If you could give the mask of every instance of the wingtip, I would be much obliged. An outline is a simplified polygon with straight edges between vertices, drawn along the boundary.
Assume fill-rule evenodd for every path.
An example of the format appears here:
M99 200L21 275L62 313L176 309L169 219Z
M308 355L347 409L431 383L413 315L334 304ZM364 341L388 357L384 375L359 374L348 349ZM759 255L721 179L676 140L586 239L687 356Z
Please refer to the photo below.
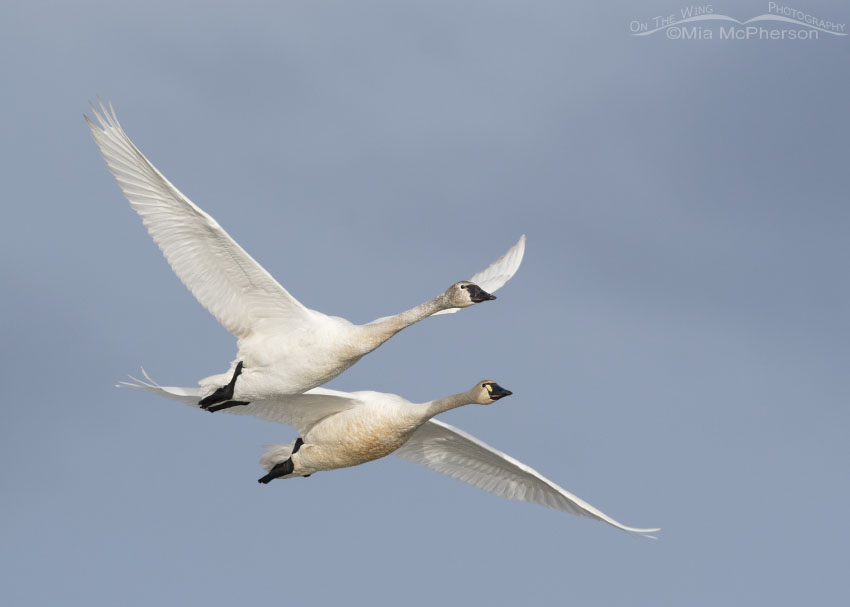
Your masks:
M100 130L104 130L106 126L103 118L94 103L89 99L88 104L93 117L93 119L90 119L87 114L83 114L85 119L90 128L94 131L95 129ZM95 119L99 125L94 123Z
M518 263L521 263L523 257L525 252L526 244L526 235L522 234L518 240L506 253L503 257L519 257Z
M654 540L658 539L655 535L651 535L660 531L661 531L661 528L655 528L641 529L629 528L628 531L643 538Z
M120 124L118 121L113 105L108 98L105 103L99 94L96 98L97 105L89 99L88 103L94 118L99 123L99 127L84 113L84 117L86 121L92 129L99 128L104 131L110 128L115 128L120 129Z
M509 278L512 278L513 276L519 268L524 258L526 247L526 235L523 233L517 242L509 251L505 256L513 259L514 268Z
M142 373L145 378L153 385L159 388L159 384L154 380L153 380L144 368L145 367L140 367Z

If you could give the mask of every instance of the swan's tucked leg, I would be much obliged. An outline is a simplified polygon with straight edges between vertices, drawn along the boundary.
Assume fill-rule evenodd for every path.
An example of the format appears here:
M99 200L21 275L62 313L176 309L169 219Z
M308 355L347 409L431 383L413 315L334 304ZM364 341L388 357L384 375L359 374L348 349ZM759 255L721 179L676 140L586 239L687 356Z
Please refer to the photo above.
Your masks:
M199 405L202 409L214 412L234 406L247 405L251 403L243 401L231 401L234 394L234 389L237 378L242 374L243 362L239 361L236 366L231 380L228 384L217 389L210 395L200 400ZM222 405L212 406L218 403L226 403Z
M285 476L292 473L294 470L294 464L291 458L277 464L264 476L258 480L259 483L266 484L277 478ZM303 444L303 440L299 437L295 441L291 455L296 454Z

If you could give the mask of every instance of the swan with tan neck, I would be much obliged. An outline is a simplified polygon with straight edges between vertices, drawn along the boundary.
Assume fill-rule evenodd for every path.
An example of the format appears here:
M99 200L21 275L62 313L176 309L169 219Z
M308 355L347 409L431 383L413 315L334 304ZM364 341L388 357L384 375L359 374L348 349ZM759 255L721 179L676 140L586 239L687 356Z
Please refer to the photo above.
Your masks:
M208 215L167 180L128 138L112 110L100 105L100 110L92 106L97 125L86 117L93 137L107 165L131 205L181 281L237 340L238 354L227 372L200 380L200 403L204 409L215 411L259 400L300 393L328 382L403 329L431 315L451 313L496 297L490 294L502 286L516 273L526 248L524 235L507 253L467 281L458 282L432 300L401 313L362 325L306 308L288 292Z
M274 479L292 476L308 476L316 472L355 466L389 455L405 444L419 427L436 415L467 404L489 405L512 393L491 380L483 380L468 391L425 403L412 403L396 395L373 392L362 393L360 404L326 417L308 429L301 438L297 448L282 447L265 455L260 463L270 472L259 481L266 484Z
M271 401L258 401L247 406L228 409L229 413L247 415L293 426L300 436L291 444L270 446L259 462L267 472L259 481L266 484L277 478L305 477L315 472L359 465L392 454L506 498L536 503L577 515L590 517L631 533L648 536L658 530L625 526L543 476L535 470L459 429L433 418L442 412L468 404L488 405L512 394L493 381L483 379L469 391L424 403L413 403L395 394L366 391L349 393L321 388ZM197 407L198 389L160 386L145 374L146 381L137 380L125 384Z

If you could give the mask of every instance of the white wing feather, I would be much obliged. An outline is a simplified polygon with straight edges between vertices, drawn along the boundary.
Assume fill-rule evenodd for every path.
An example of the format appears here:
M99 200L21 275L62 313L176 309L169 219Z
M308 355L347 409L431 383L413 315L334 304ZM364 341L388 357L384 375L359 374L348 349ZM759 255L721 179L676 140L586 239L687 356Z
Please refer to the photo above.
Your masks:
M544 477L532 468L499 451L470 435L446 423L432 419L416 430L411 437L395 454L403 459L419 464L502 497L539 504L577 515L590 517L610 524L622 530L647 536L660 529L640 529L623 525L576 496L570 493Z
M109 112L101 102L101 112L91 105L99 126L86 117L93 136L107 165L132 207L141 217L151 236L162 251L175 273L196 298L230 332L240 338L248 336L260 323L271 320L286 325L308 323L317 312L311 311L296 300L261 266L230 237L213 218L189 200L158 171L124 133L110 104Z
M303 394L271 400L255 401L247 405L236 406L221 410L220 412L237 415L249 415L265 420L292 426L303 436L317 423L326 417L340 412L361 404L359 400L349 393L321 388L315 388ZM132 382L120 382L119 387L126 386L145 390L171 399L180 401L197 408L202 393L199 388L161 386L156 382L142 369L146 381L131 377Z
M526 236L522 235L517 243L502 256L485 268L471 277L469 281L476 284L488 293L493 293L503 286L517 271L522 261L525 250ZM446 314L459 312L460 308L451 308L437 312L432 315Z

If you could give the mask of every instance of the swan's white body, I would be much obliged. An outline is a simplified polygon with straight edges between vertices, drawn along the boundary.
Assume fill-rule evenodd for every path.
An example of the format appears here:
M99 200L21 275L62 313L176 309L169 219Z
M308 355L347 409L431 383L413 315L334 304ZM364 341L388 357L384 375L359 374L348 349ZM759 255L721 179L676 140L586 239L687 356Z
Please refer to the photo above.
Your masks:
M464 290L471 282L491 293L505 284L519 268L525 249L524 235L507 253L467 282L458 283L436 298L400 314L382 318L365 325L355 325L343 318L330 316L307 308L290 295L273 277L236 243L214 219L189 200L152 165L125 134L113 112L101 105L101 113L91 106L99 126L86 119L102 155L133 209L137 212L174 271L201 304L211 312L228 331L238 338L238 355L227 372L200 380L200 396L206 396L231 380L237 360L245 367L235 386L233 400L252 401L299 393L321 385L341 373L402 329L431 315L456 312L459 308L477 303Z
M412 403L397 395L367 391L349 393L319 388L300 394L228 409L227 413L252 416L293 426L303 439L303 445L293 454L293 444L271 446L259 462L267 471L290 458L294 464L293 476L305 476L315 472L353 466L393 454L503 497L535 503L578 515L591 517L628 532L648 536L659 529L644 529L625 526L546 478L530 467L460 430L432 417L442 412L469 403L487 404L477 392L480 382L471 391L424 403ZM147 380L124 384L197 406L198 389L160 386L146 375Z

